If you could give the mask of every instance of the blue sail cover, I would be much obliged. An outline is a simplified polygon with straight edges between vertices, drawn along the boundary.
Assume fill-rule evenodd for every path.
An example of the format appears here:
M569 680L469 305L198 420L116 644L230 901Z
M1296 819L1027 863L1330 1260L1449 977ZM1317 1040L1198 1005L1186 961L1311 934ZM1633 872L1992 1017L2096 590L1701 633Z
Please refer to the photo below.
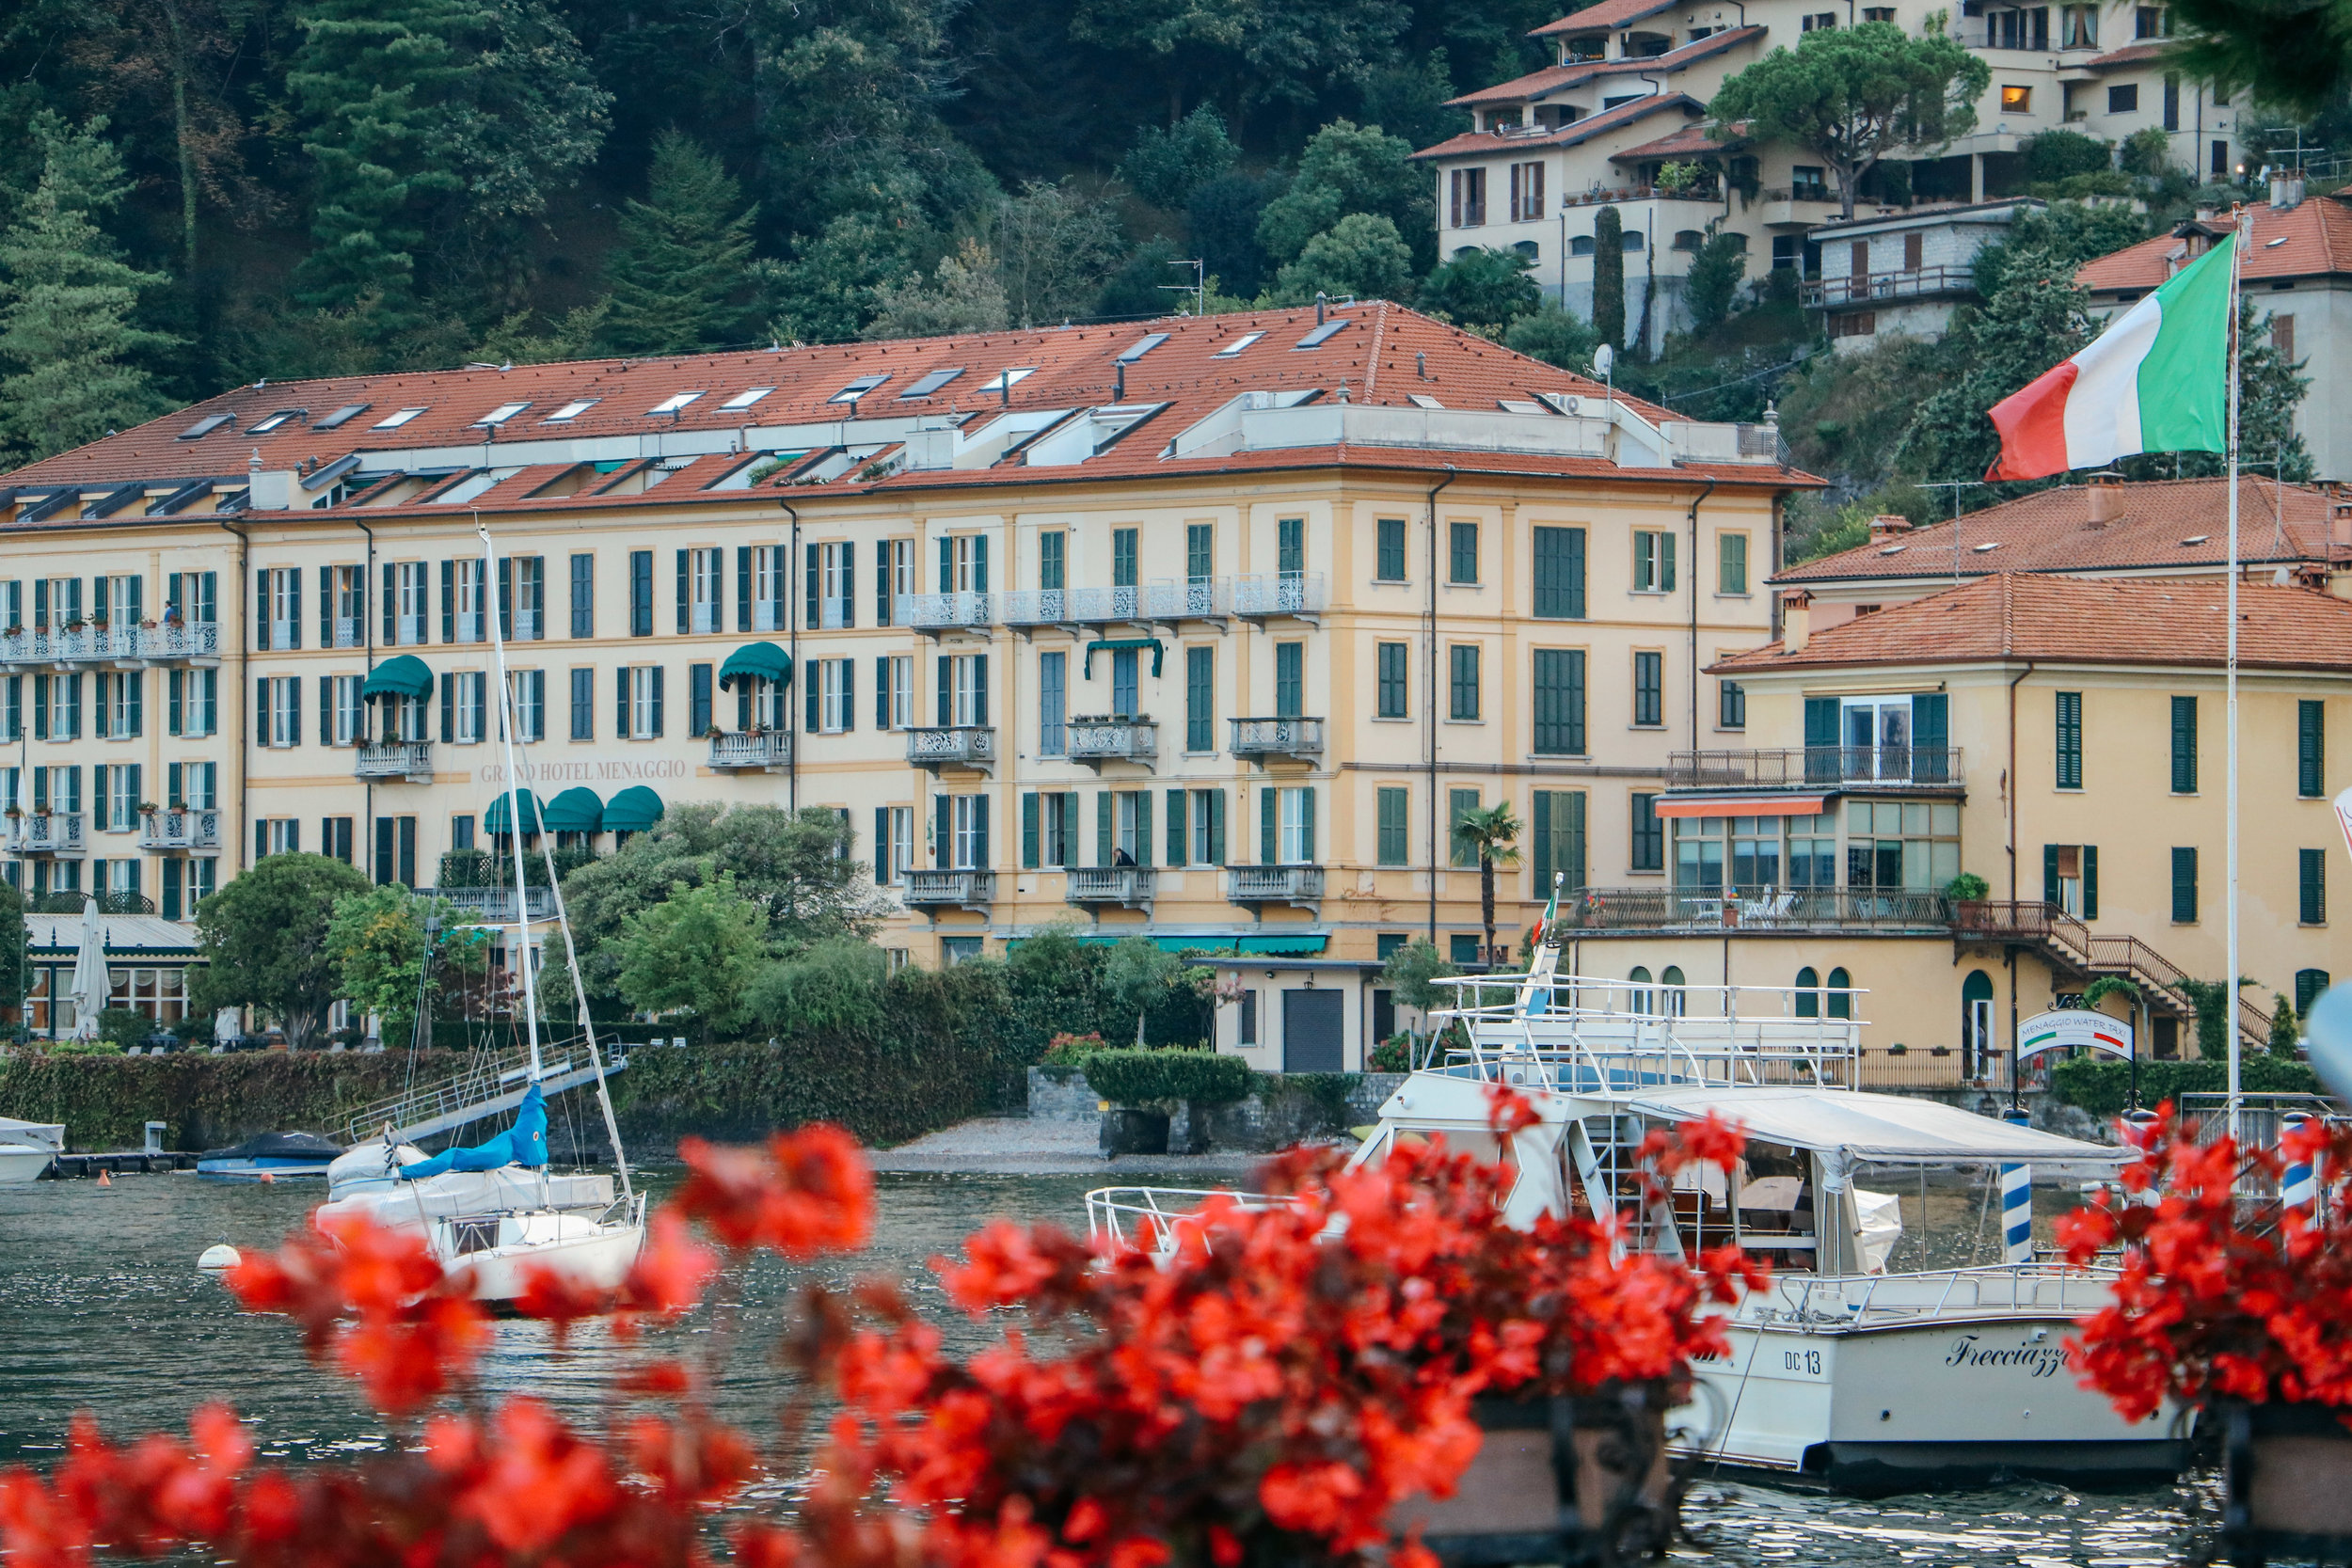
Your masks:
M428 1160L399 1167L398 1173L404 1180L421 1180L451 1171L484 1171L515 1164L542 1169L548 1163L547 1129L548 1117L542 1088L535 1083L531 1085L517 1109L516 1123L510 1130L478 1146L450 1148Z

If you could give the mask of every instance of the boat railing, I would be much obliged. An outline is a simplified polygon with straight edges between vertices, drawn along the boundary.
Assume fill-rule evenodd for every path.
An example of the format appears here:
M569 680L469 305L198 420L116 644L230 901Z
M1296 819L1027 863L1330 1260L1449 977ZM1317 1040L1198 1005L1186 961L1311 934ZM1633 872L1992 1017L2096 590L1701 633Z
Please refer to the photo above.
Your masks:
M1437 982L1455 988L1462 1004L1433 1013L1433 1041L1442 1041L1442 1069L1450 1074L1568 1091L1652 1086L1670 1083L1853 1087L1858 1082L1861 1042L1852 990L1828 993L1759 987L1668 986L1568 975L1531 974L1452 976Z
M2078 1267L2053 1257L2024 1263L1963 1266L1946 1269L1864 1275L1776 1275L1765 1291L1750 1298L1765 1320L1820 1325L1897 1318L1926 1321L1955 1314L2026 1310L2078 1317L2109 1304L2116 1269L2101 1266Z
M2285 1131L2285 1118L2296 1114L2333 1125L2351 1120L2336 1103L2316 1092L2269 1091L2239 1094L2235 1137L2241 1154L2235 1189L2242 1199L2271 1200L2280 1196L2280 1179L2258 1159L2258 1150L2275 1150ZM2194 1122L2188 1134L2198 1147L2208 1147L2232 1132L2228 1093L2219 1091L2193 1091L2176 1096L2183 1120Z
M1089 1241L1098 1247L1128 1248L1156 1255L1173 1251L1187 1226L1199 1225L1199 1211L1211 1197L1232 1197L1245 1212L1275 1208L1289 1200L1276 1196L1223 1190L1145 1187L1111 1187L1089 1191L1085 1196Z

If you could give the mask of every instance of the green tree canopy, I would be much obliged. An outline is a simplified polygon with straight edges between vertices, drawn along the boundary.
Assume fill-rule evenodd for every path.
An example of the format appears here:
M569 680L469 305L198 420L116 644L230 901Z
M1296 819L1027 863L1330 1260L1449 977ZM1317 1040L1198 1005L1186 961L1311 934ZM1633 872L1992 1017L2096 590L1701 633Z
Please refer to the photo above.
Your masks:
M1163 208L1181 209L1200 186L1230 172L1240 151L1228 135L1225 120L1213 107L1202 103L1171 128L1145 127L1118 171L1141 198Z
M755 209L744 207L738 182L726 174L719 160L682 133L667 130L655 141L647 199L627 201L620 217L621 243L608 255L606 269L611 302L599 332L601 346L609 353L651 355L693 352L737 341L747 324L746 276Z
M859 335L870 341L1002 330L1009 325L1009 306L993 256L975 240L967 239L958 254L942 258L928 284L917 274L898 284L884 284L874 291L876 314Z
M1536 310L1542 303L1541 290L1531 276L1534 260L1519 251L1475 247L1463 250L1433 271L1421 286L1419 303L1422 309L1440 314L1458 325L1499 337L1513 322Z
M289 1045L298 1049L316 1043L326 1010L338 994L339 967L328 936L337 902L367 892L373 887L364 873L339 860L313 853L271 854L199 903L195 915L201 965L190 971L190 1003L199 1015L227 1006L253 1006L282 1023Z
M758 902L739 896L731 874L721 873L714 881L699 886L675 884L668 898L628 916L618 940L618 988L633 1008L660 1015L689 1015L711 1032L726 1033L745 1021L752 987L769 962L767 910Z
M1391 989L1397 1001L1424 1013L1453 1005L1454 989L1433 984L1436 980L1460 973L1431 942L1417 939L1393 952L1381 973L1381 984Z
M1703 334L1721 325L1730 313L1745 266L1744 235L1717 230L1710 224L1708 233L1692 261L1685 284L1684 298L1691 314L1694 332Z
M485 927L468 924L456 907L442 900L421 898L395 884L341 896L333 906L326 935L326 949L335 968L337 993L362 1015L374 1014L380 1021L381 1037L389 1042L405 1042L412 1033L423 990L428 950L439 977L479 974L486 968L492 933ZM438 916L437 930L428 933L427 920Z
M129 193L120 156L103 137L103 119L76 131L54 114L43 114L32 127L44 157L40 181L0 240L0 456L38 460L155 417L170 405L141 361L177 344L178 340L135 325L141 295L167 279L129 265L99 224Z
M1593 324L1599 339L1620 353L1626 350L1626 308L1622 214L1613 204L1601 206L1595 214Z
M1335 297L1397 299L1412 292L1412 253L1387 216L1356 213L1341 218L1330 230L1311 239L1297 259L1279 269L1270 301L1280 306L1311 303L1318 292Z
M1594 351L1603 340L1594 325L1553 303L1548 302L1537 310L1514 322L1502 336L1506 347L1556 367L1589 374Z
M1783 46L1726 79L1708 106L1709 118L1719 127L1739 123L1756 140L1795 142L1836 173L1843 216L1852 219L1860 181L1882 158L1898 150L1929 156L1975 127L1974 104L1990 85L1990 66L1942 31L1913 39L1894 23L1872 23L1804 32L1794 50Z
M2180 36L2167 62L2216 89L2217 101L2225 101L2247 87L2257 87L2267 103L2300 115L2317 116L2339 104L2352 78L2352 5L2344 0L2172 0L2169 16Z
M1346 215L1360 214L1386 217L1396 234L1412 237L1411 270L1423 273L1435 262L1435 214L1432 182L1424 169L1411 161L1412 146L1402 138L1342 119L1324 126L1308 142L1289 188L1265 205L1257 224L1257 239L1268 259L1278 265L1299 258L1312 239L1328 231Z

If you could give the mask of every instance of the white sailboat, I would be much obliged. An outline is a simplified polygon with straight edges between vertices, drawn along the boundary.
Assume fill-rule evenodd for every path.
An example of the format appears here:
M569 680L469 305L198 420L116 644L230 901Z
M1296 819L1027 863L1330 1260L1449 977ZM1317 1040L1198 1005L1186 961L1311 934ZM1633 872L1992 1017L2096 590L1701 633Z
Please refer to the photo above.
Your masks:
M516 720L501 627L494 610L489 618L501 712L507 805L516 894L513 949L528 1052L527 1085L510 1129L485 1143L431 1157L391 1137L347 1151L329 1167L329 1202L314 1212L313 1223L329 1229L341 1216L362 1213L379 1224L421 1231L443 1269L464 1275L478 1301L510 1301L524 1293L534 1273L548 1270L574 1288L609 1292L619 1289L644 1245L645 1197L634 1190L584 993L575 987L579 1023L594 1072L596 1097L615 1156L618 1194L612 1175L551 1173L548 1168L543 1053L526 873ZM542 833L542 851L552 893L554 927L562 935L572 974L580 970L550 845ZM497 581L497 563L486 526L476 519L484 544L485 581Z

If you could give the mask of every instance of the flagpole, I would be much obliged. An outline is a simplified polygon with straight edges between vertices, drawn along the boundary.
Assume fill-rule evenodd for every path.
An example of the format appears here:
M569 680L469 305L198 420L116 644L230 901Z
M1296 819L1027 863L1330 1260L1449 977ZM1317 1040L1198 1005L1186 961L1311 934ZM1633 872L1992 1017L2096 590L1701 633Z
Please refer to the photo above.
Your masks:
M2238 1024L2238 979L2240 973L2239 700L2238 691L2240 519L2239 476L2241 437L2240 310L2239 293L2244 255L2250 239L2251 209L2242 205L2235 217L2229 297L2228 513L2226 629L2226 958L2224 1019L2227 1043L2227 1122L2232 1138L2241 1139L2241 1041Z

